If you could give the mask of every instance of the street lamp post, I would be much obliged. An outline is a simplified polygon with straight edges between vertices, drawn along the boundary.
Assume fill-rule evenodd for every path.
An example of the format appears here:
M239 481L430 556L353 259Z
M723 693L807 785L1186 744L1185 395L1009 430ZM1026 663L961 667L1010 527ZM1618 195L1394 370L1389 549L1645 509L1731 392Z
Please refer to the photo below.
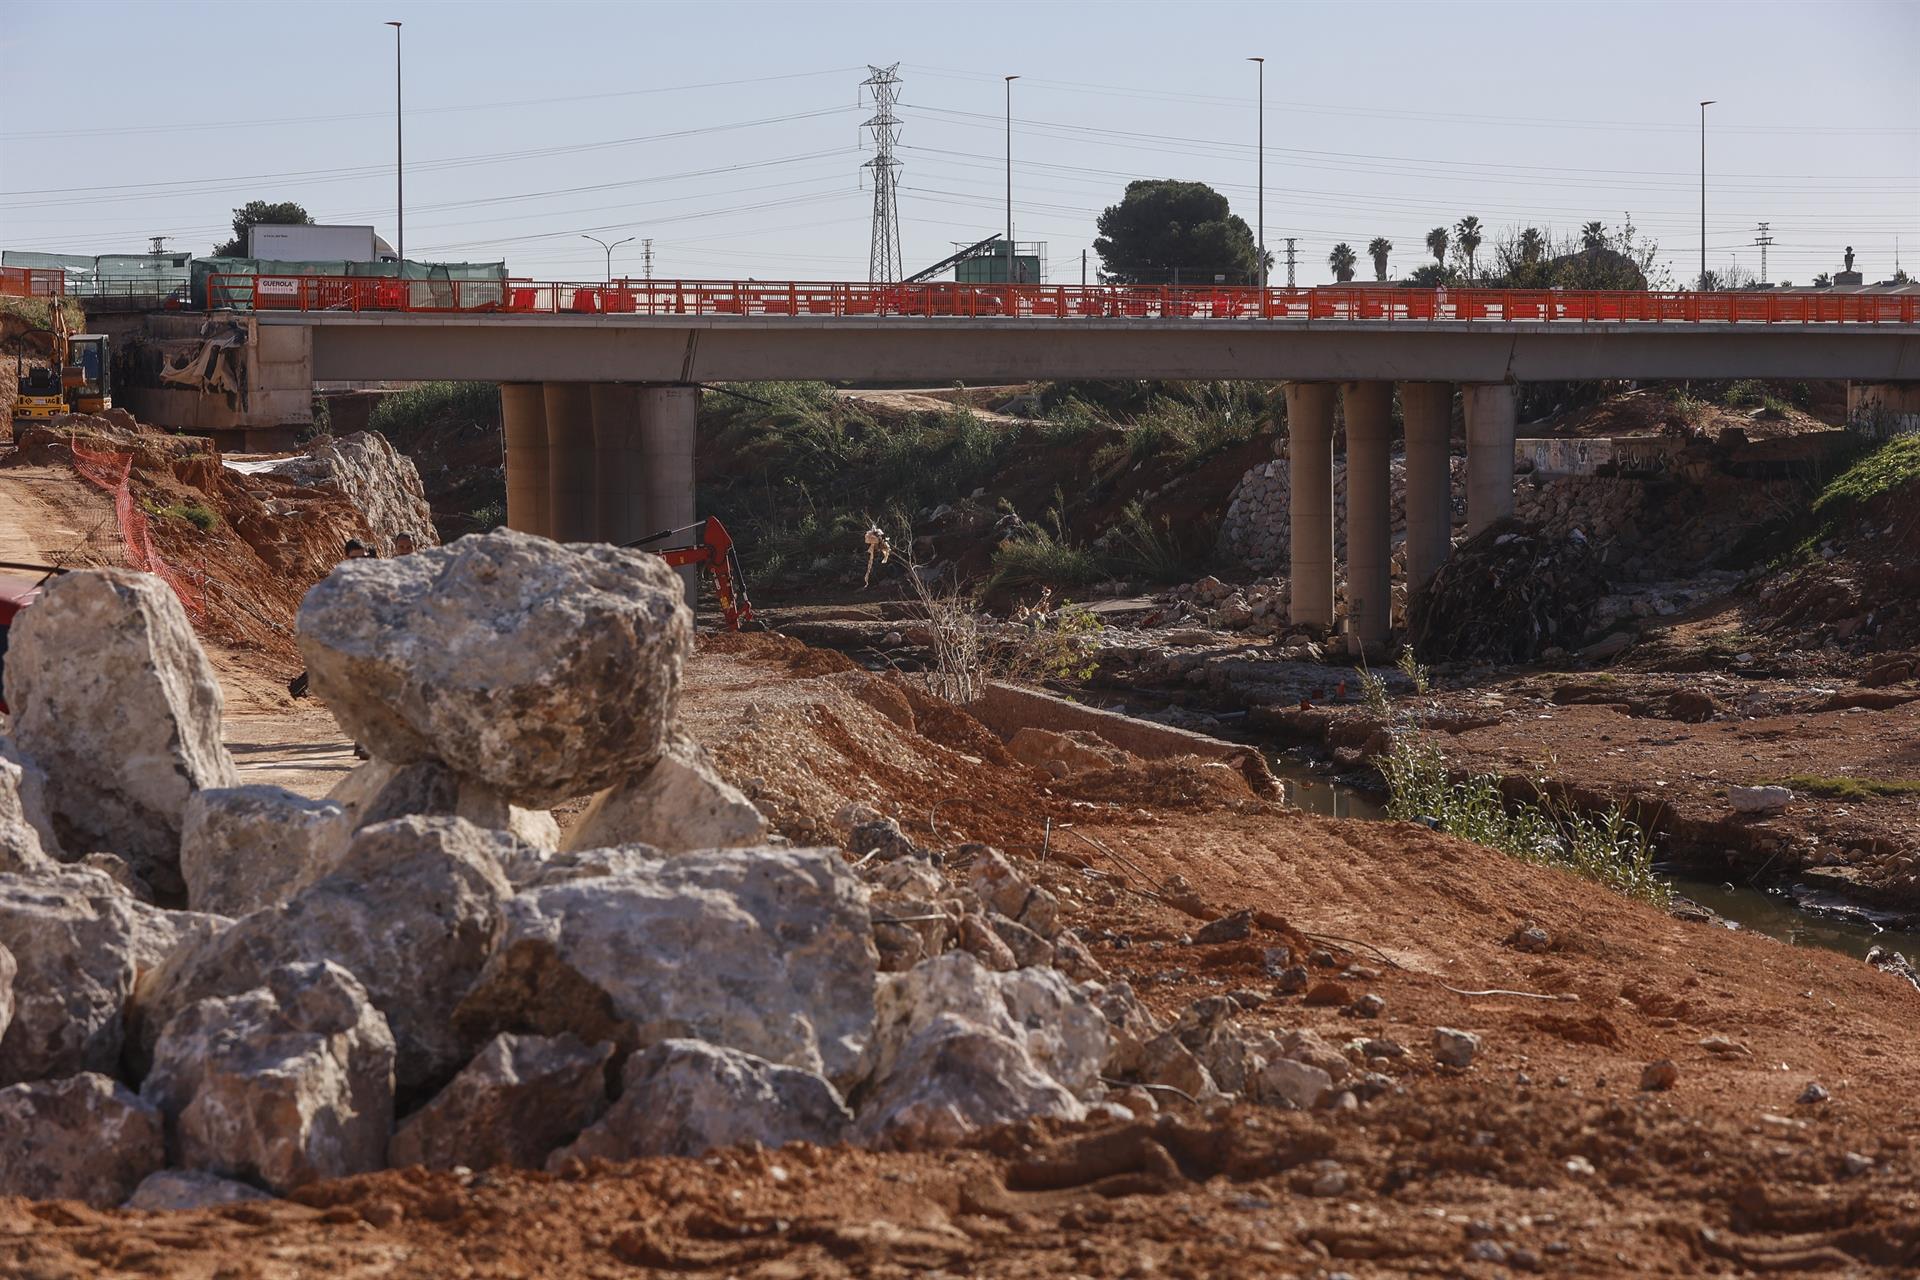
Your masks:
M1014 284L1014 271L1015 255L1013 237L1013 221L1011 183L1011 83L1021 77L1007 74L1004 78L1006 87L1006 205L1007 283Z
M1706 159L1705 108L1718 100L1702 100L1700 104L1700 140L1701 162L1700 211L1700 271L1698 287L1704 291L1707 286L1706 195Z
M1258 127L1257 132L1258 172L1258 282L1264 292L1268 283L1267 261L1264 243L1264 57L1251 57L1247 59L1258 64Z
M395 29L396 45L396 181L397 257L401 263L405 263L404 224L402 89L402 76L401 21L389 21L385 24Z
M582 237L590 240L598 244L606 251L606 283L611 284L611 254L614 249L637 238L631 237L610 243L593 236L582 233Z

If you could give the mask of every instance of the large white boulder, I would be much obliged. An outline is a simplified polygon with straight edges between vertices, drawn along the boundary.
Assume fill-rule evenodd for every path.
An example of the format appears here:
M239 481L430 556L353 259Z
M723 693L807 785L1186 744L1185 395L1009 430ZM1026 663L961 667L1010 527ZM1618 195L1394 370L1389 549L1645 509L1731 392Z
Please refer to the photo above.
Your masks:
M432 758L488 784L513 803L536 809L605 788L644 771L664 750L693 629L680 580L658 556L601 544L561 544L504 528L398 558L348 560L308 593L298 616L299 641L314 689L347 733L381 758L403 764Z
M393 1117L394 1043L386 1024L355 977L335 964L324 962L285 965L270 972L265 987L239 995L200 1001L170 1020L159 1040L141 1095L165 1114L170 1147L180 1165L226 1177L251 1180L278 1191L383 1167Z
M105 1074L83 1073L56 1080L17 1084L0 1090L0 1197L19 1196L35 1199L75 1199L103 1209L120 1205L146 1177L165 1164L160 1112Z
M459 819L413 817L384 823L358 832L335 869L281 905L255 911L215 936L177 948L159 968L142 978L133 1005L139 1047L149 1049L165 1023L188 1006L210 997L238 995L264 985L270 972L290 962L330 960L358 977L389 1024L398 1050L397 1076L402 1090L439 1086L466 1063L481 1040L465 1037L452 1024L453 1011L487 961L503 925L502 907L512 892L498 864L516 846L505 834L481 830Z
M853 1074L872 1019L876 963L865 889L832 849L751 848L687 853L615 875L548 884L524 891L507 906L508 922L500 946L461 1012L462 1022L490 1034L504 1030L610 1039L629 1051L672 1038L702 1039L846 1082Z
M75 571L54 578L13 624L5 669L5 697L13 713L12 737L18 750L44 771L51 822L70 857L102 849L122 856L159 894L178 894L183 887L177 869L180 834L189 797L200 788L234 786L239 778L221 738L222 694L174 591L156 576L115 569Z
M1031 1117L1078 1119L1085 1115L1084 1101L1101 1093L1100 1070L1111 1050L1107 1020L1087 992L1051 969L1030 968L1001 973L989 970L967 953L955 951L881 979L872 1037L862 1067L868 1086L861 1099L853 1137L869 1146L913 1148L951 1143L980 1128Z
M773 1149L798 1140L827 1146L843 1139L852 1119L835 1088L821 1076L799 1068L772 1063L751 1054L695 1040L670 1039L627 1059L620 1098L606 1114L569 1146L554 1153L547 1167L555 1170L571 1159L627 1160L653 1156L697 1157L714 1148L751 1143Z
M340 804L313 800L277 786L253 785L201 790L190 799L183 824L180 863L190 908L234 917L285 901L301 888L326 874L346 849L350 833L350 815Z
M63 867L35 873L0 875L0 946L11 953L16 969L11 982L12 1017L0 1039L0 1085L93 1071L111 1073L117 1068L124 1035L123 1008L139 970L141 924L135 915L138 905L98 871Z
M706 750L695 740L676 734L659 760L641 774L597 795L568 837L567 848L579 850L643 843L668 853L760 844L770 831L766 819L744 794L722 778Z
M607 1106L607 1065L615 1049L611 1043L587 1044L574 1036L518 1036L504 1033L491 1040L444 1090L400 1125L388 1147L388 1162L396 1168L418 1164L430 1168L540 1167L550 1152L573 1139L600 1116Z

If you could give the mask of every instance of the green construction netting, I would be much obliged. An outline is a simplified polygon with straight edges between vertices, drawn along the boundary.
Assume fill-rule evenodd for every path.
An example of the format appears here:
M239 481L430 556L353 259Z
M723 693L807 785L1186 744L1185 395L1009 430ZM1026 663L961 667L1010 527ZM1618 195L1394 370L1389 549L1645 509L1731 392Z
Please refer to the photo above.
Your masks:
M452 307L475 308L505 302L506 263L465 263L294 261L241 258L197 258L192 261L192 298L195 306L208 306L207 281L214 275L257 277L370 277L406 280L408 305ZM250 302L244 290L225 291L216 304L245 308Z

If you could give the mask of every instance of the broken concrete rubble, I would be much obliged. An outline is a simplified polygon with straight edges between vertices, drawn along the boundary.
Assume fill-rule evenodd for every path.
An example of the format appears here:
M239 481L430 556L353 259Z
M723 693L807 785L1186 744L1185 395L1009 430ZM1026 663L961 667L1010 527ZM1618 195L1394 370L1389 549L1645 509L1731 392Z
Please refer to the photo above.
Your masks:
M539 886L512 899L500 945L459 1012L462 1025L486 1036L504 1030L554 1035L568 1030L588 1040L610 1039L628 1051L671 1038L697 1038L846 1081L852 1076L872 1018L877 955L872 941L866 891L836 850L754 848L687 853L621 874Z
M48 815L61 847L73 856L102 849L120 855L160 894L177 894L184 888L178 873L179 840L188 800L200 788L234 786L239 779L219 733L223 695L173 590L157 577L116 569L75 571L54 578L12 627L5 671L5 698L12 710L12 746L44 775Z
M267 975L267 986L241 995L200 1001L172 1018L159 1038L141 1096L165 1113L170 1153L186 1168L257 1181L277 1191L382 1167L392 1124L395 1046L386 1024L352 973L324 961L281 966Z
M700 1156L717 1147L751 1144L773 1149L798 1140L827 1146L843 1139L852 1120L835 1088L818 1074L698 1040L668 1039L627 1060L619 1099L602 1119L549 1159L549 1168L560 1168L575 1159L625 1160L653 1156Z
M44 850L38 832L28 819L21 793L25 774L19 764L0 754L0 873L28 872L51 866L53 861Z
M388 1146L387 1159L393 1167L419 1165L436 1169L483 1169L498 1166L540 1167L550 1152L573 1139L605 1111L607 1087L605 1072L615 1047L606 1041L590 1045L569 1034L554 1038L502 1034L492 1039L440 1094L401 1124Z
M314 690L350 735L380 757L401 764L434 758L493 787L513 803L536 808L614 785L645 770L664 751L692 629L681 582L658 556L597 544L562 545L505 529L461 538L456 544L387 560L348 560L308 593L298 616L299 640Z

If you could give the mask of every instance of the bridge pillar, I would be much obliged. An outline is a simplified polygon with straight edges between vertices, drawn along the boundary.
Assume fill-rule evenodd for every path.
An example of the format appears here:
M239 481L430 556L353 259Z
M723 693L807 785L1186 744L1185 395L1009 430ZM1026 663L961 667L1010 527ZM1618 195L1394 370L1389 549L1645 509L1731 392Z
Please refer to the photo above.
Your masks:
M1471 537L1498 520L1514 514L1514 455L1517 426L1517 388L1511 384L1474 384L1463 387L1468 452L1467 463L1468 532Z
M507 383L500 386L504 435L507 515L507 527L539 536L548 536L549 502L548 451L543 385L538 383Z
M1406 444L1406 578L1410 594L1425 587L1449 554L1451 535L1450 428L1453 387L1449 383L1403 383L1400 389Z
M595 516L596 540L617 544L630 542L653 532L646 511L645 477L639 385L626 383L594 383L590 389L596 475Z
M1335 384L1290 382L1285 387L1289 433L1290 548L1291 621L1296 624L1332 627L1334 616L1332 442Z
M1391 564L1390 466L1392 382L1369 381L1344 383L1342 393L1346 429L1347 583L1350 646L1356 650L1385 641L1391 629Z
M549 499L549 537L562 542L585 542L597 540L595 457L591 384L582 382L545 382L544 397L548 437Z
M641 466L644 474L644 512L652 526L646 534L691 525L696 521L694 467L699 387L673 384L651 384L639 388ZM698 597L698 569L690 565L680 570L686 588L688 608L696 608Z

